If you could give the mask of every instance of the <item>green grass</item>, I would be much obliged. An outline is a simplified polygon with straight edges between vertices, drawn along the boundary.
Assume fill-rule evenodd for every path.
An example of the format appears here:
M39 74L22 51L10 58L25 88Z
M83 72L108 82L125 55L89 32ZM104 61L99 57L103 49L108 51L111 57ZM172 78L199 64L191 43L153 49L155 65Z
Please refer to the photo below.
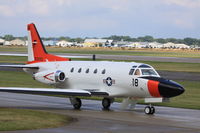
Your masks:
M190 52L185 52L169 51L171 52L167 51L154 51L148 50L150 51L146 50L141 51L133 50L97 50L91 49L93 50L86 50L88 49L84 50L84 49L79 50L75 49L76 50L72 49L65 49L63 48L62 50L58 49L48 49L49 52L56 53L67 53L84 54L98 54L115 55L125 55L142 56L151 56L168 57L183 57L196 58L200 58L200 54L198 51L197 53L193 52L192 53Z
M158 104L158 105L174 107L188 108L195 109L200 109L200 82L192 81L177 81L184 86L186 90L185 93L177 97L173 98L172 98L170 103L166 103ZM45 85L33 80L29 75L22 72L1 71L0 71L0 86L9 87L46 87L44 88L51 87L46 85ZM92 97L92 99L102 99L100 98ZM120 101L122 99L117 99L117 101Z
M51 53L67 53L86 54L99 54L118 55L126 55L145 56L153 56L172 57L183 57L196 58L200 58L200 51L182 50L174 50L150 49L123 49L125 50L118 48L63 48L57 47L59 48L50 47L46 47L47 51ZM0 52L6 52L4 51L11 52L27 52L27 48L25 47L10 47L0 46Z
M182 95L175 97L170 100L172 101L168 103L156 104L157 105L167 106L174 107L185 108L196 109L200 109L200 82L190 81L177 81L184 86L186 90L185 91Z
M50 86L43 84L35 80L34 81L32 77L30 77L32 76L24 72L8 71L0 71L0 86L5 87L30 87L34 88L38 87L45 88L50 88Z
M0 56L0 63L21 63L25 64L27 61L27 57L21 56Z
M73 119L70 117L62 115L51 113L40 111L35 111L26 109L22 109L4 108L0 108L0 131L4 131L23 130L28 130L44 128L54 128L69 124Z

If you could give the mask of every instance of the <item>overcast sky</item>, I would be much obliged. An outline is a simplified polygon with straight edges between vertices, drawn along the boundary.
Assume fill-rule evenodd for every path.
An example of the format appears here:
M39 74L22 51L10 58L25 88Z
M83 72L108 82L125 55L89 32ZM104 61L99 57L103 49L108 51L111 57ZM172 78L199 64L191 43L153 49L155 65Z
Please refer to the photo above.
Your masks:
M134 37L149 35L158 38L166 38L170 37L179 38L189 37L200 38L200 0L0 0L0 36L7 34L12 34L15 36L26 36L26 25L31 22L35 23L41 36L46 37L52 36L87 37L103 37L113 35L126 35Z

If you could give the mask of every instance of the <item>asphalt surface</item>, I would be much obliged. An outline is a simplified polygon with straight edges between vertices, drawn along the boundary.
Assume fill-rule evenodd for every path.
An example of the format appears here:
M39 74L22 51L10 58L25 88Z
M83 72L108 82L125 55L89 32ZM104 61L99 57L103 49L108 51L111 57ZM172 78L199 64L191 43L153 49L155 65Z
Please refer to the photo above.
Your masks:
M116 103L112 104L110 111L103 111L101 105L101 101L83 100L83 104L82 109L77 111L73 110L72 106L67 98L52 97L48 96L30 95L24 94L4 93L0 93L0 107L23 108L27 109L42 110L50 112L57 113L65 115L69 115L77 120L68 125L62 127L56 128L42 129L34 130L12 131L7 131L3 133L90 133L88 132L95 133L134 133L132 132L141 133L147 132L150 133L200 133L200 121L199 117L200 115L200 111L198 110L183 109L164 107L156 107L156 112L154 116L145 115L143 111L144 107L143 105L137 105L135 110L129 110L123 111L119 109L120 104Z
M123 60L140 61L152 61L169 62L177 62L194 63L200 63L200 58L190 58L174 57L165 57L149 56L139 56L123 55L110 55L100 54L96 54L96 59L101 59L118 60ZM92 54L82 54L66 53L52 53L58 55L62 55L66 57L75 58L91 58L92 60ZM17 54L27 55L27 53L23 52L0 52L0 55L3 55L16 54L16 56L20 56Z

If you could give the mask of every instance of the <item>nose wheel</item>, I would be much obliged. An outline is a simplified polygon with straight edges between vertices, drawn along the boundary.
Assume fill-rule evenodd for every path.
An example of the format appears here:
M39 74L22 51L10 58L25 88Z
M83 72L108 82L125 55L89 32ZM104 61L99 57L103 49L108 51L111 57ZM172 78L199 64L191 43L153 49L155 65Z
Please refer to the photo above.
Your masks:
M154 107L150 105L151 106L146 106L144 110L145 114L152 115L155 113L155 108Z

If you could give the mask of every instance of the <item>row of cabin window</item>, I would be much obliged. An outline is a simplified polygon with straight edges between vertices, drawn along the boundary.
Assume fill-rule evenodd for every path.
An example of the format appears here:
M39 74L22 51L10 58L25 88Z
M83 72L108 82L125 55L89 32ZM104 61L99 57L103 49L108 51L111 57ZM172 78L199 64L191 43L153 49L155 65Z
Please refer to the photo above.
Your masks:
M104 74L106 73L106 70L104 68L101 73ZM81 73L82 69L83 68L79 68L78 71L78 73ZM95 74L99 71L96 69L92 72ZM85 73L89 73L89 69L90 68L86 69ZM70 72L72 72L70 73L74 72L74 68L71 68Z

